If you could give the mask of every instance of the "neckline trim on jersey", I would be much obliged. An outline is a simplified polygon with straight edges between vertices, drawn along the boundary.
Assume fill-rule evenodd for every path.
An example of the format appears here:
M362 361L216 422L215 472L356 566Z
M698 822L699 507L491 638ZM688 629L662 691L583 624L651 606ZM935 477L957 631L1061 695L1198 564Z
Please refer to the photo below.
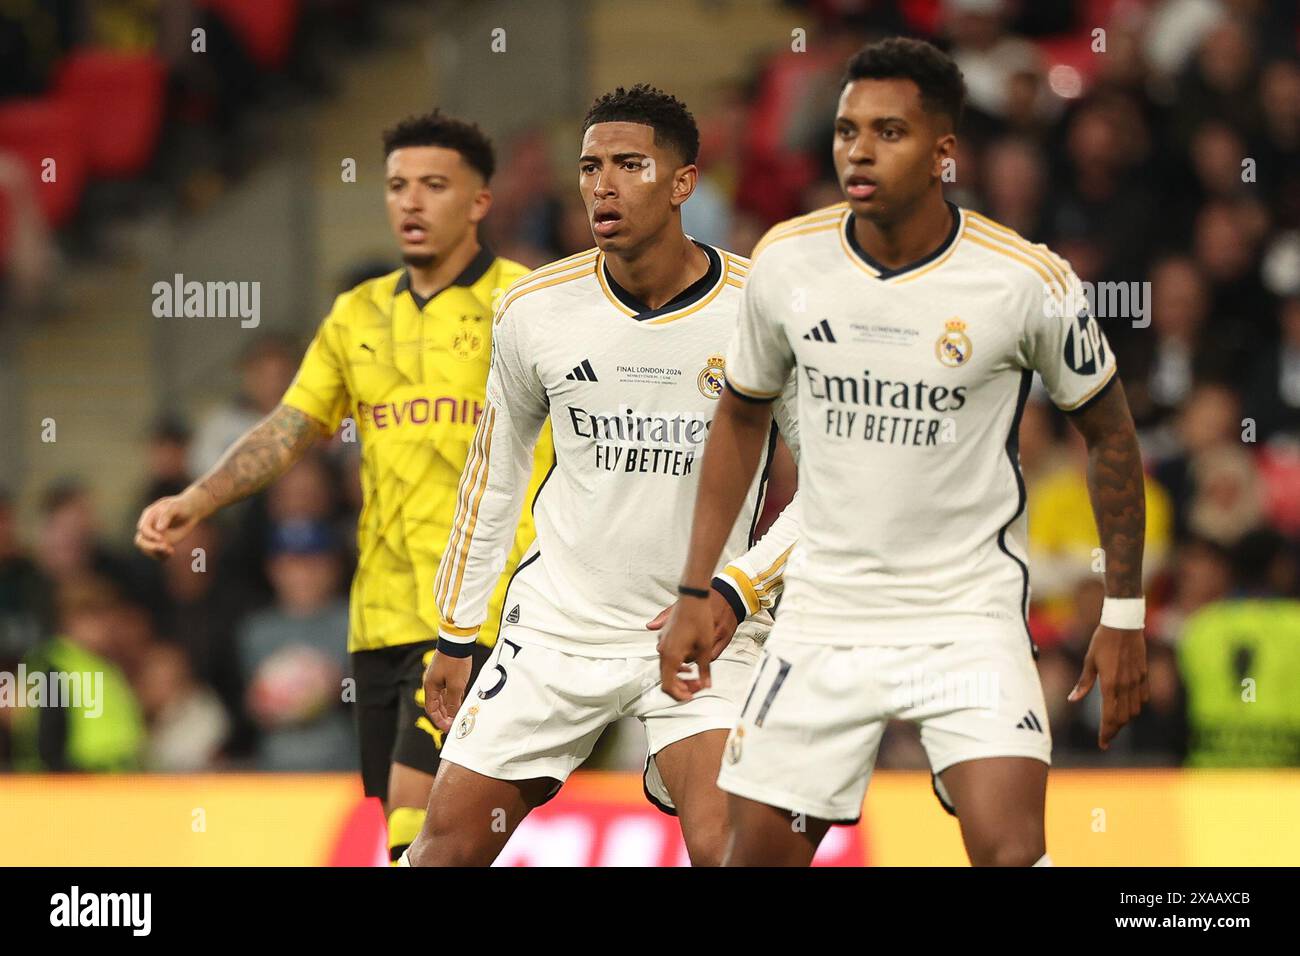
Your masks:
M863 265L867 267L876 278L885 280L911 273L934 263L953 248L962 230L964 218L960 207L950 201L944 200L952 215L952 225L944 241L930 253L919 259L900 267L890 268L877 261L861 247L856 238L854 230L854 215L851 209L847 212L841 234L847 251Z
M707 296L717 288L725 278L726 270L721 255L709 245L690 239L694 244L704 251L709 261L709 267L706 273L668 302L656 309L652 309L619 284L608 270L603 251L598 258L598 275L608 295L633 319L640 322L657 319L688 308Z
M409 293L418 310L422 311L427 304L452 286L471 287L488 272L497 257L487 245L481 245L478 253L448 285L427 297L421 296L411 286L409 269L404 269L394 290L395 298L405 291Z

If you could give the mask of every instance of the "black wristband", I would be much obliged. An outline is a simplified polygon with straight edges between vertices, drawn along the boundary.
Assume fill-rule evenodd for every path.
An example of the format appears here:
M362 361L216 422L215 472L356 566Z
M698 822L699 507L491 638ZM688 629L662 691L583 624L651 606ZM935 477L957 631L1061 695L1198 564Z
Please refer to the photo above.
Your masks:
M695 588L679 584L677 590L679 595L687 597L706 599L711 595L709 589Z
M452 641L442 637L438 637L436 651L448 657L461 659L470 657L476 642L460 643Z
M736 617L737 622L744 622L750 614L743 600L734 588L730 587L725 579L720 576L715 576L712 581L711 588L726 599Z

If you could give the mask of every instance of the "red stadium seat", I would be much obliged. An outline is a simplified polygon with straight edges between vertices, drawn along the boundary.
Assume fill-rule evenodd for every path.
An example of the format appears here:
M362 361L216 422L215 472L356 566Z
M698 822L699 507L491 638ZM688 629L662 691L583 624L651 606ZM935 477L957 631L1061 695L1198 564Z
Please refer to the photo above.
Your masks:
M269 71L276 71L284 65L290 54L300 13L301 0L201 0L201 4L223 19L245 46L249 56L258 67Z
M69 221L77 209L87 179L87 158L80 111L69 103L51 98L37 100L13 100L0 103L0 149L13 153L31 170L33 183L41 210L52 228L59 228ZM53 181L42 181L41 177L46 159L55 160Z
M151 55L130 54L84 48L69 54L59 66L54 85L54 95L79 110L88 150L89 171L94 176L106 178L127 178L143 173L152 158L163 120L165 67L161 59Z

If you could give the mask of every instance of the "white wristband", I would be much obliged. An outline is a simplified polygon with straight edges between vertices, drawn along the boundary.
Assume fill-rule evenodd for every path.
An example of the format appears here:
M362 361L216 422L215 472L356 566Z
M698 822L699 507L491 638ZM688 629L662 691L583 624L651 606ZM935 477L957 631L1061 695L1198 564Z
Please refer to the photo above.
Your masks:
M1145 627L1145 597L1133 598L1122 598L1104 597L1100 622L1102 626L1122 630L1139 630Z

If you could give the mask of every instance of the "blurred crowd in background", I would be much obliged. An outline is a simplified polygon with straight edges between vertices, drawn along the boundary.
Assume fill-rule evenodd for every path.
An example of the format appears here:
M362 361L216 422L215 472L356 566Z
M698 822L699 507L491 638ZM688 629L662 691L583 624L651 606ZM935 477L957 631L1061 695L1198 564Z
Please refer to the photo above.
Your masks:
M1021 425L1020 454L1027 486L1033 596L1031 619L1059 766L1300 766L1300 24L1294 2L1183 0L1012 3L1008 0L811 0L793 4L809 21L806 53L775 37L771 52L697 114L702 139L700 188L683 209L688 233L745 255L772 223L840 200L829 149L840 73L847 56L869 39L900 31L933 39L955 56L971 92L949 197L1054 248L1086 283L1135 283L1149 290L1142 313L1102 318L1139 429L1147 473L1146 581L1151 702L1105 755L1096 748L1100 701L1066 704L1101 609L1103 571L1086 484L1084 444L1036 387ZM263 493L198 529L159 565L130 551L130 529L100 526L88 475L44 490L36 536L21 541L12 498L0 496L0 670L93 664L104 671L115 717L88 742L61 716L0 707L0 765L19 770L345 769L356 765L345 687L347 594L359 497L357 447L335 436ZM309 51L330 30L365 43L366 3L317 2L287 20L279 57L268 57L238 18L222 21L240 3L197 3L220 27L226 65L202 76L169 71L160 128L177 142L237 143L244 110L256 110L268 85L310 98L329 95L329 73ZM593 245L570 168L555 165L548 137L575 117L553 117L499 145L486 240L496 251L534 267ZM147 46L168 60L166 4L127 0L92 5L0 0L0 97L37 97L58 83L60 60L86 44ZM299 340L262 336L241 357L241 391L194 421L157 421L140 471L140 505L181 489L281 398L312 329ZM5 145L4 110L0 99L0 212L10 224L0 256L10 286L23 266L13 221L27 217L34 231L65 228L73 219L40 223ZM190 199L201 168L227 189L247 153L198 147L169 161L185 175L161 180L170 202ZM885 736L881 767L924 767L917 735L901 725ZM773 486L772 509L794 491L789 465ZM396 261L339 278L343 288Z

